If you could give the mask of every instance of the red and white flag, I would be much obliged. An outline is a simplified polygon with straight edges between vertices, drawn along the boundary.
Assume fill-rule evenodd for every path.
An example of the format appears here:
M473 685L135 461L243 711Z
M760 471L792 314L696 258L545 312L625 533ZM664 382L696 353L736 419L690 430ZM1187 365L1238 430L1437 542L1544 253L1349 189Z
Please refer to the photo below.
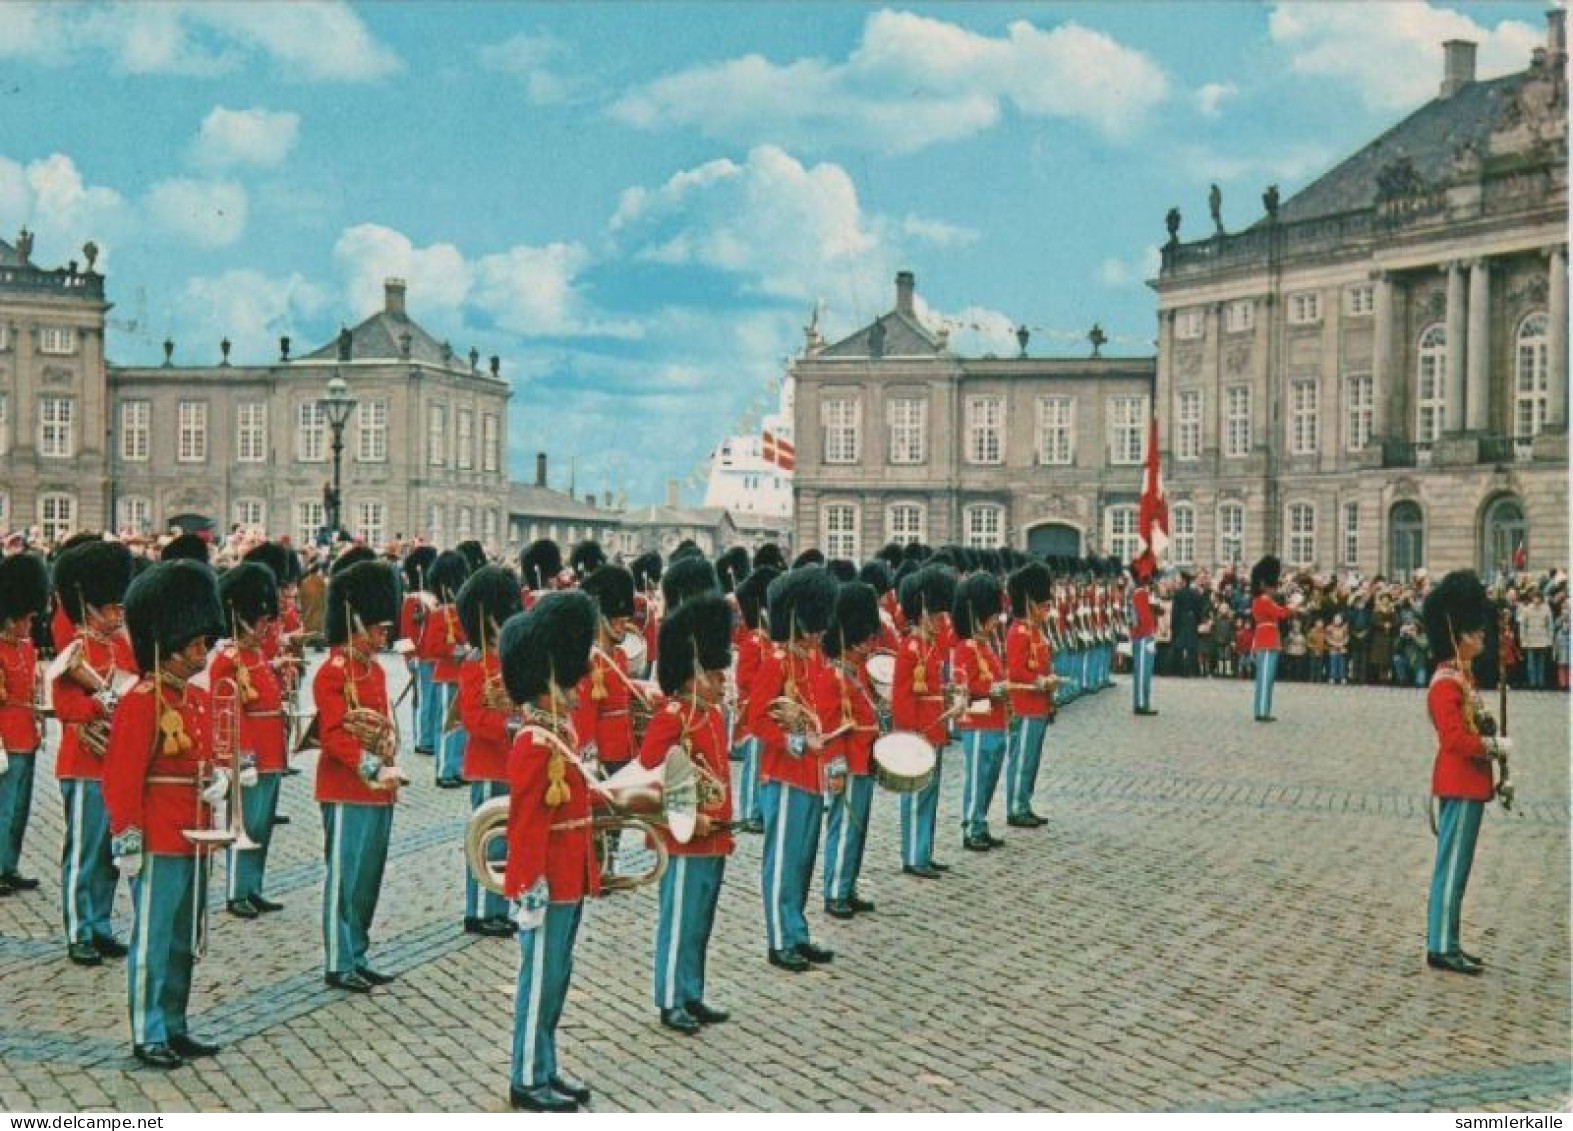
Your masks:
M775 464L784 470L793 470L795 463L795 448L792 442L783 437L779 437L769 431L763 431L762 436L762 456L768 462Z
M1143 563L1144 571L1149 573L1161 567L1169 542L1168 531L1169 519L1166 499L1163 488L1158 447L1158 419L1153 415L1150 420L1139 508L1138 525L1139 552L1136 559Z

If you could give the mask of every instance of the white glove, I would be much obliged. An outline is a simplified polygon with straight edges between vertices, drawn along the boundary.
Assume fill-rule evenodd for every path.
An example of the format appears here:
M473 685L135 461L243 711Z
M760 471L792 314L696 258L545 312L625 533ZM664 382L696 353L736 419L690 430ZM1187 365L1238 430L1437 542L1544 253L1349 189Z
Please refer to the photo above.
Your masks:
M259 782L259 774L257 768L255 754L243 753L241 760L241 771L239 777L239 781L242 787L247 788L255 787Z
M139 829L132 828L120 835L112 838L111 849L114 865L123 877L129 879L139 874L142 869L144 852L142 834Z
M1511 754L1513 747L1512 738L1505 736L1495 736L1484 739L1487 753L1496 758L1506 758Z
M2 776L9 770L9 756L3 746L0 746L0 776Z
M377 772L375 782L376 788L387 789L396 788L406 780L396 767L384 764Z
M222 768L214 769L211 782L202 792L202 799L211 805L216 805L228 795L230 784L228 771Z
M535 930L544 924L549 900L549 889L545 877L537 879L533 885L513 901L510 910L510 916L517 925L520 930Z

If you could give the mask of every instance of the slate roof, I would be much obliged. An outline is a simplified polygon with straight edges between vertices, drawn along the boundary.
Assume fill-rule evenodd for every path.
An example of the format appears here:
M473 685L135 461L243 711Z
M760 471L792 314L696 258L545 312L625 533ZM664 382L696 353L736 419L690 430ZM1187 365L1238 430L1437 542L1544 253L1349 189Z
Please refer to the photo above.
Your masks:
M0 267L11 267L22 266L23 264L14 246L0 238Z
M511 516L535 517L553 519L589 520L595 523L617 524L621 517L617 512L592 506L563 492L526 483L511 483L508 492L508 509Z
M937 337L914 318L897 310L892 310L845 338L823 349L817 356L822 358L845 357L925 357L938 355L944 352ZM883 328L884 339L879 352L871 351L876 325Z
M351 329L351 360L399 360L403 357L399 338L407 332L410 336L410 360L468 370L468 358L454 351L444 358L443 345L406 314L388 313L383 309ZM303 360L336 360L338 356L338 341L336 337L323 346L303 356Z
M663 505L648 505L629 510L621 517L624 525L686 526L695 527L717 527L730 516L724 507L671 507Z

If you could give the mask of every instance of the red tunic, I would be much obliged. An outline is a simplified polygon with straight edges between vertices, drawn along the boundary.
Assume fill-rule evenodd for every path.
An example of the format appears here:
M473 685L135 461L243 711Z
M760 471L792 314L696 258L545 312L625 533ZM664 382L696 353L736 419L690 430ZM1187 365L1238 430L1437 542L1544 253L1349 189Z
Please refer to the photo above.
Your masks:
M788 695L788 682L792 684L791 696L818 715L814 697L824 659L816 647L805 656L795 655L784 645L774 645L764 654L751 694L747 719L749 732L760 740L760 780L779 782L813 793L821 792L821 756L808 748L798 757L789 753L787 734L769 711L773 700Z
M110 742L103 763L103 794L112 834L117 836L133 828L142 830L144 851L166 855L195 856L198 847L184 837L182 829L211 827L211 809L199 796L197 781L203 763L211 759L208 697L204 691L188 685L181 694L166 688L159 692L165 705L178 710L190 748L177 753L165 753L153 680L145 678L121 700L113 717Z
M625 762L635 755L630 707L631 693L628 686L627 657L621 648L614 646L608 654L597 647L591 651L591 667L578 685L578 702L573 712L574 729L584 746L594 741L600 762ZM597 680L601 686L597 699Z
M853 729L846 734L827 743L822 757L827 761L839 755L846 759L849 775L868 775L871 771L872 747L879 734L878 715L863 668L830 660L823 668L815 697L822 732L828 734L850 723Z
M1427 696L1428 711L1438 737L1438 746L1433 768L1432 793L1437 797L1489 801L1494 795L1491 761L1471 715L1473 688L1467 676L1449 665L1439 667L1434 674Z
M66 613L63 605L57 600L54 605L50 623L51 637L54 651L57 656L76 636L78 629Z
M396 799L397 789L374 789L361 778L359 768L363 751L360 741L343 726L349 706L346 689L353 684L357 705L387 715L388 703L385 674L377 661L352 658L346 649L335 645L313 679L313 697L317 707L321 749L316 772L315 797L320 802L345 802L375 805L392 805Z
M729 822L732 816L728 753L725 746L725 721L720 708L700 708L674 699L668 701L653 717L644 735L638 755L640 766L655 768L664 762L671 747L680 745L686 748L702 781L708 776L708 796L702 783L700 813L714 822ZM714 831L704 836L695 836L686 844L679 844L663 829L660 834L669 855L704 856L725 856L733 852L734 842L730 831Z
M1006 634L1006 670L1009 681L1013 683L1032 683L1052 673L1052 652L1040 631L1024 618L1012 622ZM1009 694L1011 710L1017 717L1046 718L1051 712L1051 693L1045 692L1012 690Z
M63 674L55 680L53 691L54 710L62 728L62 737L56 760L56 776L60 779L101 780L102 761L81 744L78 726L104 717L104 710L96 699L71 676ZM86 664L108 683L115 682L118 674L137 671L134 658L127 654L129 646L124 644L122 636L117 635L108 641L84 634L82 646Z
M230 643L215 651L209 665L209 694L220 685L220 680L235 680L237 664L243 664L257 699L247 703L237 687L240 749L256 754L258 772L282 772L286 767L285 735L281 686L260 647L247 649Z
M34 689L37 667L35 650L31 640L25 636L14 640L0 639L0 747L10 753L27 754L37 750L41 742L41 733L34 707Z
M500 660L495 653L488 652L482 657L465 659L460 668L458 698L460 718L468 736L462 764L462 776L469 781L506 781L510 741L507 729L508 712L485 706L484 689L488 676L500 682Z
M1130 636L1133 641L1153 636L1156 631L1156 619L1153 612L1150 593L1146 588L1137 588L1132 597L1132 604L1135 614L1135 622L1130 631Z
M747 729L748 708L764 655L770 644L768 633L762 629L743 629L734 635L734 646L736 659L735 678L738 702L736 727L740 735L750 736L752 732Z
M1251 614L1255 625L1252 646L1256 650L1280 650L1281 644L1278 622L1292 615L1290 610L1279 604L1271 597L1262 593L1254 598L1251 605Z
M419 659L434 662L433 681L441 683L457 683L460 663L459 654L467 642L455 608L451 605L441 605L429 611L416 644L416 654Z
M938 642L925 642L914 633L905 640L898 651L892 685L892 721L895 729L920 733L937 749L945 743L947 737L945 723L939 720L945 709L943 658L946 654ZM925 689L920 692L915 689L915 674L920 667L924 672Z
M515 898L545 876L551 902L574 902L599 893L599 868L595 862L591 826L590 786L574 763L563 757L564 781L570 791L567 801L553 807L546 803L551 759L559 756L537 726L527 726L519 732L509 754L507 771L509 784L508 841L505 886L507 895ZM564 743L571 749L578 745L570 724Z
M895 626L898 637L906 635L908 627L907 620L901 608L897 593L893 588L880 597L879 603L882 610L889 615Z
M982 639L959 640L952 655L952 673L956 682L964 682L972 701L988 699L988 710L975 713L969 709L961 712L957 719L957 728L964 730L1004 730L1007 724L1004 701L988 698L990 688L1003 679L1004 666L990 644Z
M415 643L419 639L420 631L419 621L424 620L424 616L417 617L416 612L421 606L426 595L422 593L407 593L402 600L398 624L398 637Z

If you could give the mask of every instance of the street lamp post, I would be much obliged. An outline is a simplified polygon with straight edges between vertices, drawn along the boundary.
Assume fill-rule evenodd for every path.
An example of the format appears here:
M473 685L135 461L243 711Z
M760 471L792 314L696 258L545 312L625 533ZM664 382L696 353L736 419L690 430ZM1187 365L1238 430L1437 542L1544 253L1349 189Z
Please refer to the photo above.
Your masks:
M341 518L341 475L343 444L343 430L357 401L350 395L347 380L336 374L328 383L326 397L317 402L322 406L332 433L333 478L331 488L328 494L326 510L330 542L342 527Z

